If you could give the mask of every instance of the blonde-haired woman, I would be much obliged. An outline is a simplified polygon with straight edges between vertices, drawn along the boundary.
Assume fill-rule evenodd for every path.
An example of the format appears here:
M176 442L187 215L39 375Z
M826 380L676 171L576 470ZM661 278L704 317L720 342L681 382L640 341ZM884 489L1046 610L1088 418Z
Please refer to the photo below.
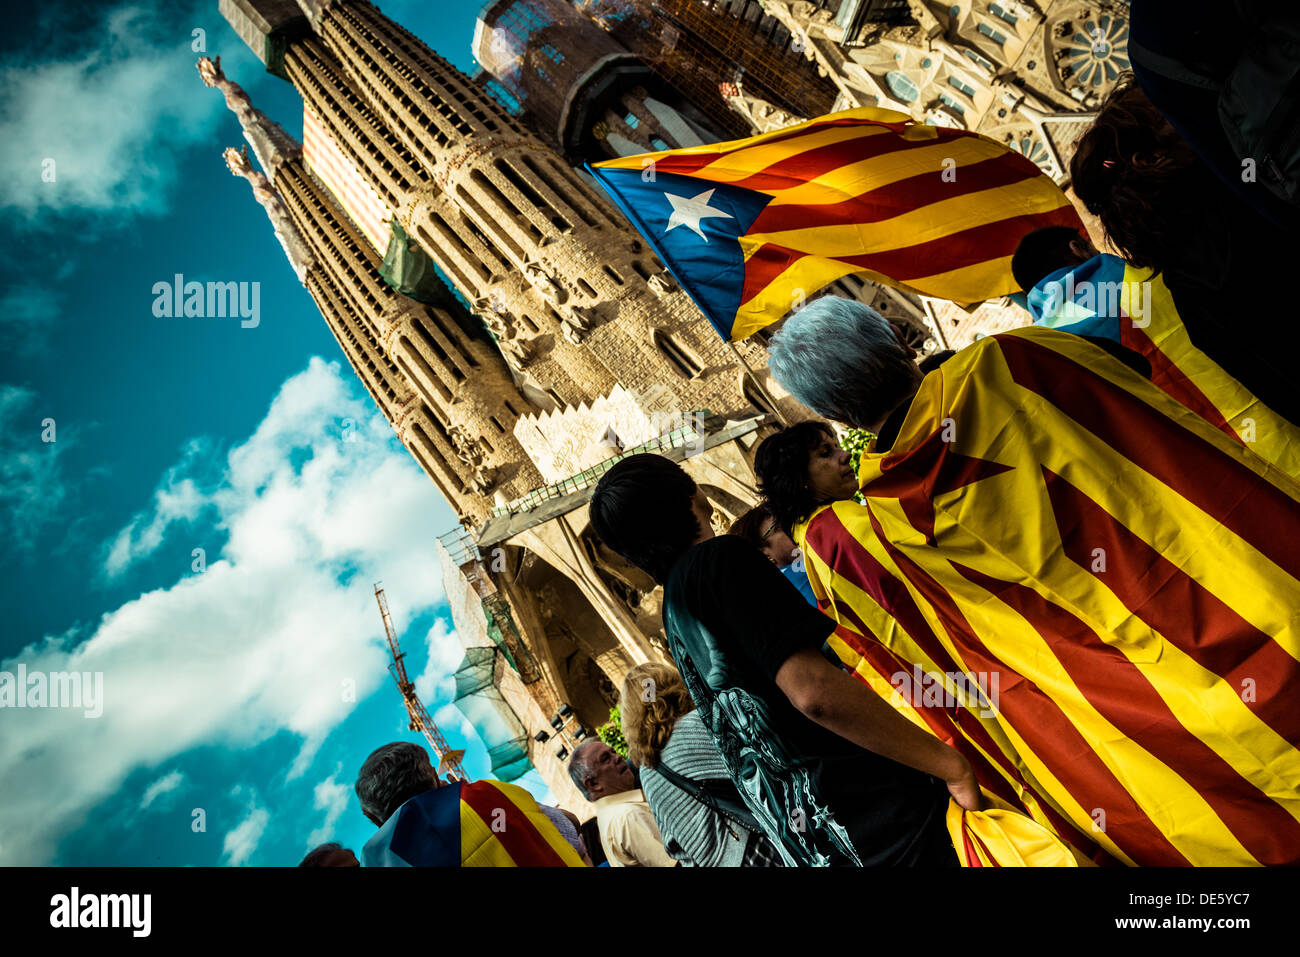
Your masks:
M745 807L678 671L668 664L648 663L633 667L624 678L619 708L630 761L640 768L641 785L669 854L686 866L781 866L780 858Z

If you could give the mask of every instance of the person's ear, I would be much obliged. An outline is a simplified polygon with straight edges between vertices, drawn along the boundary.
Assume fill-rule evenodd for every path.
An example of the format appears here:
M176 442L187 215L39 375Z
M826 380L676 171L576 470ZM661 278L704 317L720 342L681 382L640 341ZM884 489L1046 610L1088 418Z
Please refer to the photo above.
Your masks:
M904 326L899 322L894 320L887 320L891 327L897 340L909 357L914 358L917 354L915 348L907 342Z
M1078 237L1070 242L1069 247L1070 252L1082 261L1086 261L1097 256L1097 251L1088 240Z

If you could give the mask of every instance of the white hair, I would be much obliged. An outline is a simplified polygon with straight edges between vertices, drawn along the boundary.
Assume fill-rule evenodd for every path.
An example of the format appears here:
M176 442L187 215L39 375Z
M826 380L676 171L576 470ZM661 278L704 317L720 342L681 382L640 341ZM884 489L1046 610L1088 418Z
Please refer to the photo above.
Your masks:
M769 344L769 367L776 380L800 402L825 418L861 428L879 421L910 394L916 383L916 367L908 350L900 341L892 325L877 312L859 301L830 296L815 300L788 318Z

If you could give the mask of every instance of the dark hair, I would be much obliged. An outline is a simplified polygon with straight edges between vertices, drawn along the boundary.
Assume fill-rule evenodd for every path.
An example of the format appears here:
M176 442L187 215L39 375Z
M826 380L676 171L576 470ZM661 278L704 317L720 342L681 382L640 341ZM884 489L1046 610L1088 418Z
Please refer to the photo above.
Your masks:
M640 453L619 461L601 477L590 500L589 515L593 531L604 544L632 564L646 572L663 585L676 559L696 540L701 530L691 504L697 485L679 465L659 455Z
M1076 229L1066 226L1049 226L1032 231L1021 239L1012 257L1011 268L1014 277L1023 292L1029 292L1039 282L1053 272L1072 263L1075 257L1070 244L1082 238Z
M757 547L761 548L763 544L762 534L765 526L773 516L771 510L764 504L759 504L746 512L737 519L728 530L728 534L740 537Z
M343 849L340 843L330 842L319 845L307 853L298 866L303 867L318 867L325 866L323 862L332 852Z
M1078 143L1070 167L1073 190L1090 212L1099 217L1109 243L1132 265L1163 270L1187 240L1187 227L1199 208L1193 184L1199 160L1128 74L1122 77L1106 100L1094 122Z
M809 517L820 503L809 488L807 480L810 453L827 438L835 440L835 433L825 422L808 420L787 428L765 439L756 450L755 467L760 489L771 512L787 535L793 535L794 527Z
M409 799L439 786L438 778L423 747L411 742L393 742L378 748L369 755L358 774L355 789L365 816L379 827Z

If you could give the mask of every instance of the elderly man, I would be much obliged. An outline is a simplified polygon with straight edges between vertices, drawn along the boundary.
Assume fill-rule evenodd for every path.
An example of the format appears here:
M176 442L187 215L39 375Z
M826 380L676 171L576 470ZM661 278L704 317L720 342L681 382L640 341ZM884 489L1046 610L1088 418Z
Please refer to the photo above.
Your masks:
M539 806L525 789L499 781L443 782L437 776L423 747L410 742L394 742L375 749L362 766L355 787L363 813L380 828L362 849L363 866L475 867L480 866L586 866L579 848L561 832L574 829L561 810Z
M601 740L590 740L578 746L570 759L569 772L574 783L588 800L594 802L601 842L611 867L673 867L678 862L668 855L651 810L628 762L612 748Z
M887 321L861 303L826 297L791 316L770 344L770 371L798 400L828 418L876 433L856 476L865 505L835 494L805 507L784 506L818 598L850 638L835 645L862 678L968 755L982 787L1012 804L1037 796L1026 810L1089 856L1145 865L1300 864L1300 798L1288 781L1300 780L1300 726L1292 703L1300 689L1300 642L1295 611L1300 605L1300 485L1087 340L1061 331L1033 326L983 338L924 375Z

